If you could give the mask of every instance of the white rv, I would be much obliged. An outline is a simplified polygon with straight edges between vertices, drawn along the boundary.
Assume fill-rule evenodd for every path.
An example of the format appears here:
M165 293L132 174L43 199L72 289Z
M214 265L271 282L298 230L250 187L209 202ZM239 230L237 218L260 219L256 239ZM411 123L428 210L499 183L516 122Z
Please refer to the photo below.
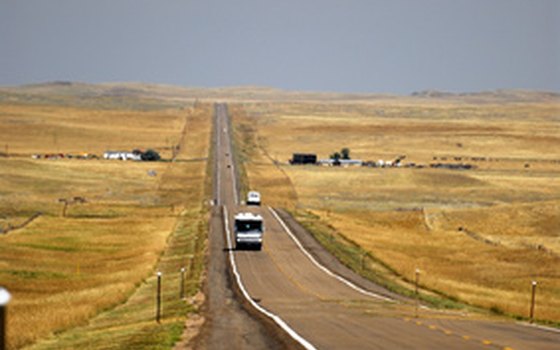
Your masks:
M259 192L253 191L249 191L247 197L247 205L260 205L261 203L261 197Z
M239 249L243 247L253 247L260 251L262 247L264 228L263 219L260 215L246 212L248 213L240 213L235 215L234 226L234 230L236 246L235 248Z

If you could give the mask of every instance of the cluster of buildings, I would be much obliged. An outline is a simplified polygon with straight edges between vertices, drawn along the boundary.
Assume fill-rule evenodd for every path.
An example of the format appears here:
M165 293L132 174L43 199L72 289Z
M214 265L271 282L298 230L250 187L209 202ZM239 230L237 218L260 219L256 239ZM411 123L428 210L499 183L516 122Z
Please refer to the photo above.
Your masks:
M132 152L124 151L107 151L103 153L103 159L110 160L119 160L126 161L130 160L135 161L140 161L145 160L141 157L146 153L139 150L133 150ZM31 159L49 159L53 160L60 159L99 159L99 156L92 154L87 153L77 154L51 153L45 154L33 154Z
M318 159L316 154L302 153L294 153L289 161L290 164L295 165L304 165L309 164L313 165L334 166L362 166L364 161L352 159Z
M364 161L356 159L317 159L317 155L315 154L294 153L289 163L293 165L307 165L305 164L328 166L340 166L344 167L355 166L363 166L379 168L417 168L419 169L428 167L427 165L412 163L414 162L403 162L407 155L400 155L393 159L389 160L380 159L376 161ZM438 162L429 164L429 168L460 170L466 170L475 169L476 167L470 164L458 163L446 163ZM463 159L458 159L455 156L454 161L460 161Z
M405 156L400 156L392 160L378 160L377 162L373 161L365 161L357 159L341 159L343 158L336 159L332 158L326 159L318 159L316 154L294 153L291 160L289 162L293 165L303 165L307 164L327 166L341 166L345 167L352 166L360 166L379 167L383 168L388 167L399 167L403 165L401 161L407 157Z

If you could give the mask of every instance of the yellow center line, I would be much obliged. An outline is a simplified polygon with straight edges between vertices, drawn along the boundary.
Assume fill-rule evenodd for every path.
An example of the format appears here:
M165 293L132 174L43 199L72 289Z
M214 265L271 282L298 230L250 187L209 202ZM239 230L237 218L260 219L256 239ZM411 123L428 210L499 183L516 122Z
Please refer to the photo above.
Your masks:
M428 328L432 330L438 330L442 332L447 335L450 335L455 334L451 331L446 329L442 329L435 325L431 324L425 324L421 321L417 320L413 322L419 326L423 326ZM487 345L493 345L497 346L497 344L493 344L491 340L482 339L484 340L480 340L482 344ZM462 335L461 338L466 341L473 339L471 336L467 335ZM406 322L410 322L411 320L410 318L406 317L402 319ZM503 347L502 350L513 350L512 348L508 347Z
M421 321L417 320L413 322L419 326L424 326L432 330L438 331L436 330L438 330L442 332L447 335L450 335L454 334L452 331L445 329L438 328L438 326L431 324L425 324ZM481 343L485 345L494 345L492 341L484 339L485 340L481 340ZM472 339L472 337L468 335L462 335L461 338L466 341L468 341ZM410 322L411 320L410 318L406 317L402 319L406 322ZM508 347L503 347L502 350L513 350L512 348Z

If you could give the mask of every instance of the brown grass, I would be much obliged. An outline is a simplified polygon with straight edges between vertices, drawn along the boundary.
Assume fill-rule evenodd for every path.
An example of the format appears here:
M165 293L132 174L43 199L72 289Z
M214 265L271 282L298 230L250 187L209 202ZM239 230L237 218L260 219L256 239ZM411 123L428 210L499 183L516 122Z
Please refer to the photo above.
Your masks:
M301 210L310 210L322 220L384 262L403 279L411 279L416 268L422 269L422 285L470 304L521 316L527 316L531 280L538 279L537 318L559 322L560 318L560 242L558 238L560 203L560 133L560 102L466 103L462 101L436 101L408 98L357 103L246 104L236 112L237 122L251 128L254 151L245 164L251 185L260 189L265 203L269 193L273 206L287 203ZM294 152L312 152L324 158L343 147L350 147L353 158L390 160L401 154L408 155L405 161L428 164L436 157L461 157L478 167L473 171L422 169L328 168L309 166L287 166L286 162ZM266 155L284 165L275 167ZM471 161L471 157L486 157L487 161Z
M3 104L0 119L0 133L2 137L2 152L7 146L9 153L20 154L43 153L92 153L100 155L107 150L131 150L135 148L153 148L161 152L163 157L169 158L169 147L178 142L186 111L166 109L151 111L113 110L99 110L74 107L52 106L36 106Z
M154 268L184 210L195 211L190 220L204 220L204 214L200 210L203 200L211 106L201 105L196 109L114 110L46 105L24 105L2 104L0 108L0 131L3 151L8 151L9 157L0 159L0 225L14 225L37 212L43 214L24 228L0 236L0 284L10 290L13 295L8 322L8 348L19 348L55 332L59 332L85 323L88 319L125 301ZM154 148L165 158L172 156L170 146L180 144L182 150L176 162L143 163L96 160L31 160L29 155L35 153L91 153L100 155L105 150L130 150L134 148ZM62 206L57 202L59 198L69 198L84 196L88 202L69 206L66 217L60 217ZM148 176L148 170L155 170L158 176ZM187 136L181 135L186 122Z

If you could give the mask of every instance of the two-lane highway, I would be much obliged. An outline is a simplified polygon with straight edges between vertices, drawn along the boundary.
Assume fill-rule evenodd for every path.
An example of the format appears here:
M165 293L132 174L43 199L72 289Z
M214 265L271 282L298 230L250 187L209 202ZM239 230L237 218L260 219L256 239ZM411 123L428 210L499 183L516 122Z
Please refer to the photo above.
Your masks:
M226 233L230 237L222 242L236 276L228 282L235 283L248 299L244 303L247 307L262 313L276 324L283 334L292 338L303 347L325 349L539 349L560 349L560 333L507 322L479 321L423 309L420 318L414 318L414 307L409 304L387 298L390 293L379 293L379 288L375 291L365 290L342 278L326 269L305 251L289 227L294 228L294 224L288 225L278 216L275 210L264 206L256 209L264 218L266 228L263 249L259 251L232 250L233 214L246 210L239 202L235 167L231 146L231 137L226 104L216 104L216 131L215 200L216 208L222 208L223 227L212 226L211 231L211 241ZM285 346L265 329L257 326L253 329L245 329L247 333L261 334L253 343L239 341L240 334L234 330L224 331L230 338L227 348L265 348ZM201 342L203 346L210 348L223 348L224 344ZM209 280L208 289L211 297L214 286L213 281ZM220 317L218 313L211 316L210 322L223 322L213 318ZM219 257L211 256L210 261L224 258L224 253Z
M233 206L236 201L233 191L235 186L232 182L235 178L232 168L227 165L232 165L227 120L227 111L225 105L216 105L215 113L213 141L214 145L214 204L210 218L209 251L209 257L205 287L206 302L204 308L205 321L201 331L194 341L194 347L200 349L282 349L288 347L282 339L286 337L279 331L266 326L243 307L238 297L232 288L233 283L228 262L228 255L223 216L223 208Z

